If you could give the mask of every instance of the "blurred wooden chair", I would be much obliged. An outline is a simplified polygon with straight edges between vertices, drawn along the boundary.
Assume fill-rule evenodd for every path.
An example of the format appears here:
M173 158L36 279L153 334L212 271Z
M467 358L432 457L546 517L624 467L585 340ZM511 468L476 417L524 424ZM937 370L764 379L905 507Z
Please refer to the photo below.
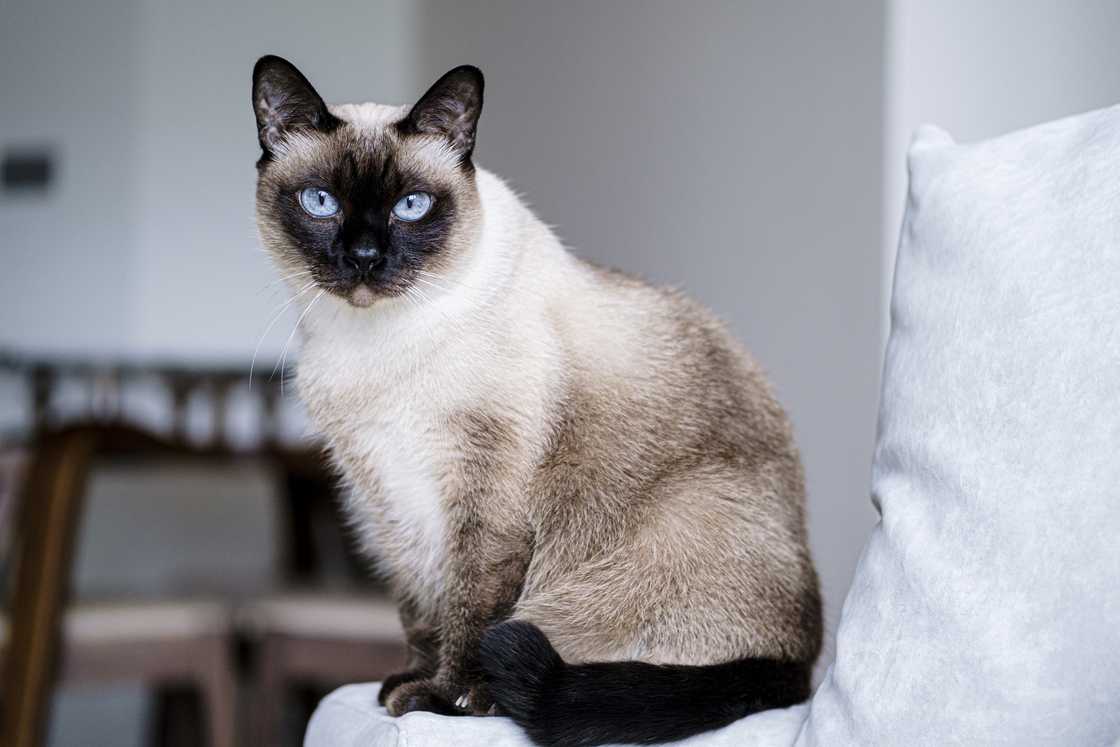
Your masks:
M203 693L210 742L218 747L232 745L236 737L234 645L256 666L247 674L252 687L252 744L277 745L288 696L306 686L329 688L354 680L379 679L402 667L406 650L394 607L370 580L337 514L336 478L316 449L280 446L277 385L263 382L254 393L259 402L260 443L241 453L227 446L224 426L226 396L240 379L240 369L213 372L138 367L110 369L70 362L60 365L16 362L28 375L36 437L26 450L30 456L19 504L19 529L14 540L14 582L0 697L3 706L2 743L14 747L36 747L43 744L53 682L87 681L119 676L163 684L192 681ZM130 603L96 610L67 604L76 537L87 477L94 459L127 459L142 463L167 457L195 460L210 466L248 458L264 459L278 475L282 519L277 590L265 588L236 604L167 607L175 602ZM173 402L172 436L162 437L121 424L120 390L129 377L153 377L165 383ZM101 392L95 422L61 427L50 412L54 383L66 376L102 382L92 390ZM188 439L187 409L193 392L201 388L209 395L211 434L202 447ZM302 722L291 733L302 735Z
M199 693L203 705L207 742L216 747L233 747L236 743L235 727L236 681L232 657L233 627L227 605L217 601L191 601L78 604L64 611L58 655L57 679L68 686L129 680L141 681L153 689L186 685ZM9 620L0 616L0 672L4 669L11 650Z
M54 680L80 682L127 678L156 683L194 683L201 692L206 711L207 731L212 747L234 747L236 686L232 657L233 625L226 605L216 602L156 602L66 606L72 561L86 480L94 458L123 454L183 454L183 450L139 431L119 426L87 425L42 431L30 451L12 546L14 578L3 659L3 744L12 747L30 747L42 744Z
M125 678L154 684L160 704L180 700L176 694L184 683L200 692L207 729L192 741L207 741L216 747L231 747L236 741L237 683L234 656L237 639L229 600L168 600L68 606L77 533L89 471L95 460L130 459L143 463L170 457L212 466L239 458L225 441L225 405L231 389L244 378L244 366L213 369L122 363L29 359L0 351L0 368L21 377L27 385L30 423L20 440L28 459L17 500L7 500L9 513L16 513L17 531L9 532L10 612L3 625L0 743L17 747L43 745L54 681L85 682ZM123 392L127 383L152 384L170 395L170 436L163 437L123 424ZM188 409L195 394L201 392L209 400L211 435L205 446L192 446L188 433ZM265 443L254 453L273 452L278 398L275 384L259 387L260 421ZM171 708L159 708L155 722L162 724ZM77 390L80 402L63 394ZM12 469L4 472L10 485Z
M363 593L316 591L279 594L261 598L244 605L238 612L239 626L254 644L258 660L252 716L252 744L282 745L280 728L285 722L292 696L307 688L313 693L331 689L347 682L379 680L404 668L405 660L403 634L395 605L386 598ZM318 698L313 696L313 702L298 703L296 710L297 733L300 737Z

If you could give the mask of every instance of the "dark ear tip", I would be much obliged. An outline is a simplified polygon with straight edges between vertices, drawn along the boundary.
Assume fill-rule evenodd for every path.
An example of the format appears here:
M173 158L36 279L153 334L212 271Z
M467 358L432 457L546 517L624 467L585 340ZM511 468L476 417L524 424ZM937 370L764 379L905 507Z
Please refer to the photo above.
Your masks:
M461 65L451 70L443 76L445 79L458 78L468 79L476 85L480 90L484 85L485 79L481 70L477 66L466 64L468 65Z
M284 58L276 55L269 54L261 57L257 60L253 68L253 79L256 80L265 72L272 69L279 68L295 69L294 65Z

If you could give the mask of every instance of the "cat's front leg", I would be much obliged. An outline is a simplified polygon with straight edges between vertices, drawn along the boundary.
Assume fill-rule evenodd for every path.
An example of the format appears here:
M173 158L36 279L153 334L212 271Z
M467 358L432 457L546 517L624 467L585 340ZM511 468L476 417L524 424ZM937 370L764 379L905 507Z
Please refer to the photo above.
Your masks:
M513 424L484 408L450 416L446 425L460 451L444 481L445 556L438 624L439 643L437 668L432 676L399 685L386 699L386 707L393 716L420 709L445 713L487 714L492 705L477 662L482 631L511 614L520 594L532 551L532 538L522 479L517 466L528 462L522 452L526 440L519 437Z
M433 676L438 668L439 656L439 641L438 630L421 615L415 602L407 597L403 597L398 600L398 611L405 634L407 647L407 656L404 670L393 674L384 679L378 694L378 703L385 705L390 694L401 685Z
M387 697L384 704L391 715L398 716L416 709L451 715L463 714L486 715L493 704L482 680L478 663L479 643L483 631L491 625L508 617L519 595L530 555L528 536L514 536L508 533L496 533L479 526L453 544L456 550L449 559L445 602L440 624L440 642L437 668L431 676L399 684Z

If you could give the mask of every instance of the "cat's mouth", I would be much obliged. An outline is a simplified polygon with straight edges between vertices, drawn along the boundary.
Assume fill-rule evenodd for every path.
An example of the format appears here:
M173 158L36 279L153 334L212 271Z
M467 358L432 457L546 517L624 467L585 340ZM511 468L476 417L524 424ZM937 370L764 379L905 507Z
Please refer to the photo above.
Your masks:
M384 283L377 283L366 281L336 282L322 285L327 291L344 300L353 307L363 309L368 308L381 300L407 294L407 287L400 282Z
M367 308L373 304L377 297L370 288L363 284L359 284L352 289L347 295L347 301L352 305L359 308Z

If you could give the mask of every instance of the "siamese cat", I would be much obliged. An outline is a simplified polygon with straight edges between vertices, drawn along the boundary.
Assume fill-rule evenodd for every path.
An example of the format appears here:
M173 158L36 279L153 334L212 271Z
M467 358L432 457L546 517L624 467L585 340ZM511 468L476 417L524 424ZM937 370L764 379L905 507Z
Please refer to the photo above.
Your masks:
M358 104L327 106L302 73L282 58L267 56L253 70L252 99L259 141L257 220L263 243L303 303L297 387L350 490L347 512L394 591L409 646L407 670L385 680L378 696L392 716L423 709L444 714L507 714L541 745L594 745L606 742L652 743L686 737L766 708L788 706L807 698L822 631L818 581L806 545L803 474L788 422L756 364L709 311L678 294L575 258L504 182L475 163L473 154L483 97L483 75L470 65L448 71L411 107Z

